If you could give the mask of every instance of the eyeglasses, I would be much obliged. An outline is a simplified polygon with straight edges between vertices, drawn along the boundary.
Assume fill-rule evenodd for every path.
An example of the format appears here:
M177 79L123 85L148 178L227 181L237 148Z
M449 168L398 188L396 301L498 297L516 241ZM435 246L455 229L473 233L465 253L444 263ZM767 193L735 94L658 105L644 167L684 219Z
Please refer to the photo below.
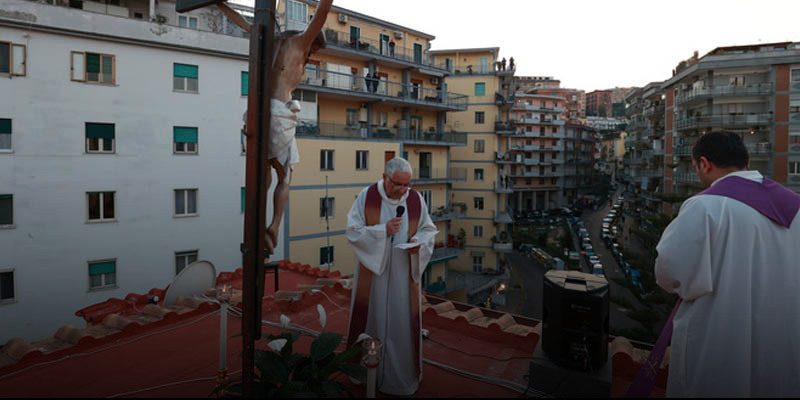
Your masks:
M404 188L411 188L411 183L403 184L396 183L396 182L391 179L392 178L387 177L388 181L394 186L396 186Z

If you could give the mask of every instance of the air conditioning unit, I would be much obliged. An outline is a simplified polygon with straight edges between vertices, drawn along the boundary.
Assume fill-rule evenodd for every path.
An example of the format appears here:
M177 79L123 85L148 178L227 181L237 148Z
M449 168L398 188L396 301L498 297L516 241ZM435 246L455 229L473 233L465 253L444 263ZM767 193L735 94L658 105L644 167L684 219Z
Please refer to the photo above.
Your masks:
M403 39L404 37L404 32L400 31L394 31L394 35L396 39Z
M341 14L339 14L338 17L338 22L341 23L347 23L348 20L347 15Z

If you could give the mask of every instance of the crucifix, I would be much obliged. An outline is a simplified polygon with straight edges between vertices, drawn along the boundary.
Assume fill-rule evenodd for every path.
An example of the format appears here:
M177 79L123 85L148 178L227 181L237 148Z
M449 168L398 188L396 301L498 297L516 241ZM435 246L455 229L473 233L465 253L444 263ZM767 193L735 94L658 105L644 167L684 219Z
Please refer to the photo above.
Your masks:
M264 292L265 264L278 243L278 233L283 213L288 200L292 166L299 162L295 133L299 103L292 100L292 93L298 86L303 77L305 66L311 54L324 46L325 41L321 31L333 0L322 0L318 3L314 17L304 32L287 30L276 34L276 11L275 0L255 0L255 13L252 25L222 0L176 0L176 12L181 13L207 6L217 6L232 22L250 34L248 86L248 96L245 131L247 137L244 242L241 247L243 272L242 365L243 396L253 397L255 340L261 337L261 308ZM275 170L278 180L273 197L274 207L272 222L267 227L267 195L272 177L271 169Z

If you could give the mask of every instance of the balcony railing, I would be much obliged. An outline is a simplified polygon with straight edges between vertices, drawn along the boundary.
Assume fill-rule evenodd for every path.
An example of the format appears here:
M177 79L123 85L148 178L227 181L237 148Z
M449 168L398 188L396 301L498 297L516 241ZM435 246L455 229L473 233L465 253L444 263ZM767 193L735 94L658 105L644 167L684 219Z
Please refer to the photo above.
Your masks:
M543 172L537 171L516 171L511 173L508 175L513 177L536 178L545 178L562 177L563 173L556 171L557 172L547 171Z
M506 212L496 212L498 213L492 212L495 213L494 220L495 223L500 223L507 224L514 223L513 218L510 213Z
M683 184L687 184L698 185L701 183L698 176L695 172L678 172L674 174L673 179L676 182Z
M502 90L495 93L495 104L501 106L509 106L515 104L515 92L512 90Z
M565 125L565 120L558 119L542 118L534 118L524 117L517 119L518 123L523 124L529 124L552 125L561 126Z
M415 52L413 48L400 47L395 45L394 39L390 38L390 41L383 41L361 37L352 37L349 33L327 28L325 30L325 36L328 46L338 47L390 58L427 67L433 67L445 70L444 65L435 65L431 60L427 58L423 51Z
M773 118L772 114L762 113L760 114L738 115L710 115L685 118L677 121L677 129L682 130L709 127L742 126L747 127L757 125L765 125L770 124Z
M742 86L714 86L696 89L680 94L677 98L677 103L680 104L693 100L708 97L733 96L763 96L773 94L773 83L763 83L754 85Z
M464 248L452 247L440 247L434 249L429 263L431 264L443 262L451 260L456 258L465 252Z
M460 110L466 110L468 97L465 95L434 89L421 87L416 85L390 81L384 79L376 80L360 75L320 69L316 65L307 64L301 83L309 86L333 89L355 93L362 95L380 97L437 106L451 107Z
M517 127L515 121L509 121L505 122L501 121L495 121L495 128L494 128L496 133L509 134L515 132Z
M529 104L524 101L519 101L514 104L513 109L516 110L539 111L548 112L557 112L559 113L567 111L564 107L545 107L534 105Z
M467 168L414 168L412 176L412 184L432 184L441 183L462 182L466 181L467 172Z
M514 186L510 179L508 179L507 178L507 183L495 182L495 192L499 194L508 194L513 193L514 189Z
M412 132L409 128L402 129L373 126L371 130L359 125L351 125L332 122L305 120L298 120L298 125L296 131L297 137L323 137L357 139L376 139L399 140L410 142L419 142L435 144L454 145L466 145L467 138L465 133L451 132L432 133L430 132Z
M501 253L509 253L513 251L513 242L507 241L509 242L498 242L493 244L493 248L496 252Z
M465 213L461 207L457 206L452 206L448 208L442 207L437 209L430 213L431 219L435 222L455 219L464 217Z
M768 156L772 154L772 148L771 143L767 142L762 142L760 143L748 143L745 145L751 158L754 157L761 157Z
M692 156L692 146L688 145L682 145L684 146L679 146L673 149L673 155L686 157L687 156Z

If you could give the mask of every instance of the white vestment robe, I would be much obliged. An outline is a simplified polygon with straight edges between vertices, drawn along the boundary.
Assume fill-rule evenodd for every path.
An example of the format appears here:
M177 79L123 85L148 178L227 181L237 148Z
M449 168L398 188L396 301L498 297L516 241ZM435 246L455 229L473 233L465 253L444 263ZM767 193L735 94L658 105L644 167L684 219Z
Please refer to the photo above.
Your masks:
M348 215L346 235L354 250L356 256L355 279L351 304L352 311L358 286L359 262L373 273L366 330L367 334L383 342L383 358L377 372L378 378L378 390L387 394L402 396L414 394L422 378L421 365L418 376L416 367L414 334L410 318L418 318L421 326L422 315L411 315L409 295L421 297L421 290L409 294L409 269L414 268L414 280L419 283L432 254L437 230L428 213L428 208L420 194L421 211L417 230L413 238L421 244L419 253L410 257L413 265L409 265L409 253L405 250L395 249L395 245L408 242L408 212L404 212L402 227L393 237L386 235L386 222L396 217L397 206L402 205L408 210L406 203L410 190L399 200L390 199L385 192L383 181L377 183L382 200L380 224L367 227L364 212L368 188L363 190L358 195ZM419 361L422 356L420 345Z
M746 204L732 198L714 195L697 195L684 202L677 217L666 229L657 247L658 255L655 267L657 282L666 291L677 294L684 300L675 316L669 366L667 397L749 397L800 396L800 273L800 217L795 215L790 229L776 223ZM756 171L742 171L729 174L760 182L764 178Z

